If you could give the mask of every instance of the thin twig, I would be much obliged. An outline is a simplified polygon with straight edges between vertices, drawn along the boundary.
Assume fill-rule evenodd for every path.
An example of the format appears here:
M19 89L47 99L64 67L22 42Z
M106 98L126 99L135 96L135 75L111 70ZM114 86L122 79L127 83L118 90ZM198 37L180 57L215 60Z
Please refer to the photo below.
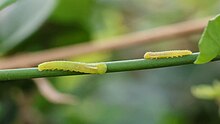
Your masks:
M42 96L43 96L49 101L53 103L60 104L65 104L74 105L78 103L78 101L76 97L72 95L68 94L65 94L57 91L50 83L47 79L43 78L39 78L37 79L33 79L33 81L34 81Z
M0 68L4 69L8 68L29 67L34 66L42 62L47 61L61 59L78 56L89 53L101 51L107 51L131 47L147 43L150 43L163 40L171 39L179 37L184 37L195 34L201 33L207 23L209 18L199 19L201 20L188 21L184 22L166 26L153 29L145 31L134 33L129 34L122 36L117 37L112 39L108 39L103 41L91 41L88 43L84 43L76 45L69 46L58 48L51 49L38 52L21 54L6 58L1 59L0 62Z
M194 54L182 57L173 58L159 59L147 59L149 60L143 59L127 60L119 61L105 62L105 63L107 66L107 73L112 72L118 72L127 71L138 70L147 69L158 68L174 66L189 64L193 64L193 63L196 59L198 55L198 53L194 53ZM83 73L74 72L62 71L38 71L38 69L36 68L23 68L19 69L10 69L0 70L0 81L6 80L10 80L25 79L32 78L49 77L58 76L77 75L82 75ZM220 60L220 57L218 57L213 60Z

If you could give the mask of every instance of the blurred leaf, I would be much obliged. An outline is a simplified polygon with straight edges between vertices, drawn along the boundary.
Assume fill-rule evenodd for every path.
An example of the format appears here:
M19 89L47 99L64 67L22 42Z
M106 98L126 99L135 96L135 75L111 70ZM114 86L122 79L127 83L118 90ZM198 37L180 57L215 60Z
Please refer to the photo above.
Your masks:
M214 88L208 85L200 85L198 86L192 87L191 90L192 94L196 97L202 99L214 99L216 94L215 93L214 89L212 89Z
M15 2L17 0L3 0L1 1L0 2L0 10L3 9L9 5Z
M52 11L56 3L56 0L19 0L17 3L10 7L1 11L0 16L0 50L1 54L5 54L8 51L12 49L17 45L23 41L35 31L39 28L41 24L45 21Z
M204 84L197 86L192 87L191 90L192 94L196 97L202 99L218 99L220 96L220 82L218 81L214 81L212 86L210 85L204 85Z
M50 19L35 33L21 44L11 51L9 52L12 53L16 51L22 52L27 51L38 51L43 49L47 49L57 47L65 46L89 41L91 38L90 20L93 10L92 12L93 4L93 0L73 1L66 1L60 0L55 10L50 17Z
M197 64L201 64L206 63L210 61L218 55L220 55L220 28L219 30L220 24L220 15L217 16L209 21L208 25L203 33L203 34L199 42L199 49L200 53L197 59L194 63Z
M93 0L60 0L58 5L53 14L51 17L52 20L56 22L67 23L80 22L84 23L82 22L88 21L89 18L92 12L91 6L92 7Z
M124 25L125 19L124 21L123 15L119 10L113 9L105 8L105 10L96 12L92 22L94 26L93 33L92 31L94 39L103 39L107 37L110 37L125 33L127 30L127 28L125 24ZM99 23L96 22L98 21Z

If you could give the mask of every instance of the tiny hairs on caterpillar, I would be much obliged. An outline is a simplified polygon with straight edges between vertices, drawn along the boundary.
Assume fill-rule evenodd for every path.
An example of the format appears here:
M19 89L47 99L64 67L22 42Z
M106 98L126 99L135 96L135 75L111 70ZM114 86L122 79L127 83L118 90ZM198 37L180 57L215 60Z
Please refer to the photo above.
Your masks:
M45 62L38 65L38 69L39 71L50 70L56 70L67 71L71 71L84 73L99 74L103 74L107 71L107 67L105 63L84 63L80 62L64 61L52 61L48 62Z
M152 59L163 58L167 58L180 57L188 55L190 55L193 53L189 50L172 50L170 51L153 52L146 52L144 56L145 59Z

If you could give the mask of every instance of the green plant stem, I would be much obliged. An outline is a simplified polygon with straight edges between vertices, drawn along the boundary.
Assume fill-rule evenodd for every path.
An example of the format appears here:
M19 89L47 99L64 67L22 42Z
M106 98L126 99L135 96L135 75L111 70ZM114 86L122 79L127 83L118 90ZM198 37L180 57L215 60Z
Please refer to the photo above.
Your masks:
M166 67L182 65L189 64L193 64L193 63L196 59L198 55L198 53L194 53L194 54L187 56L174 58L160 59L151 59L145 60L147 59L141 59L127 60L119 61L105 62L107 66L107 73L114 72L130 71L135 70L149 69L156 68ZM83 73L74 72L62 71L38 71L38 69L36 68L21 68L19 69L10 69L0 70L0 81L7 80L27 79L32 78L51 77L58 76L77 75L82 75ZM213 61L218 60L220 60L220 57L218 57L213 60Z

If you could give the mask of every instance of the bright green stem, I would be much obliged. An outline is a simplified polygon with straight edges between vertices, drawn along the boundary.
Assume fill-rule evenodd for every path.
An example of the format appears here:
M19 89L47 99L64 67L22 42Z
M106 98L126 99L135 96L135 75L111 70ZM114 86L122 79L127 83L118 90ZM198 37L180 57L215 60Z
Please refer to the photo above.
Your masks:
M160 59L148 59L150 60L142 59L127 60L119 61L105 62L107 66L107 73L114 72L130 71L134 70L138 70L156 68L166 67L175 66L189 64L193 64L193 63L196 59L198 55L198 53L194 53L194 54L187 56L174 58ZM51 77L58 76L77 75L82 75L83 73L74 72L56 71L38 71L38 69L36 68L22 68L20 69L12 69L0 70L0 81L7 80L27 79L32 78ZM220 57L218 57L213 60L220 60Z

